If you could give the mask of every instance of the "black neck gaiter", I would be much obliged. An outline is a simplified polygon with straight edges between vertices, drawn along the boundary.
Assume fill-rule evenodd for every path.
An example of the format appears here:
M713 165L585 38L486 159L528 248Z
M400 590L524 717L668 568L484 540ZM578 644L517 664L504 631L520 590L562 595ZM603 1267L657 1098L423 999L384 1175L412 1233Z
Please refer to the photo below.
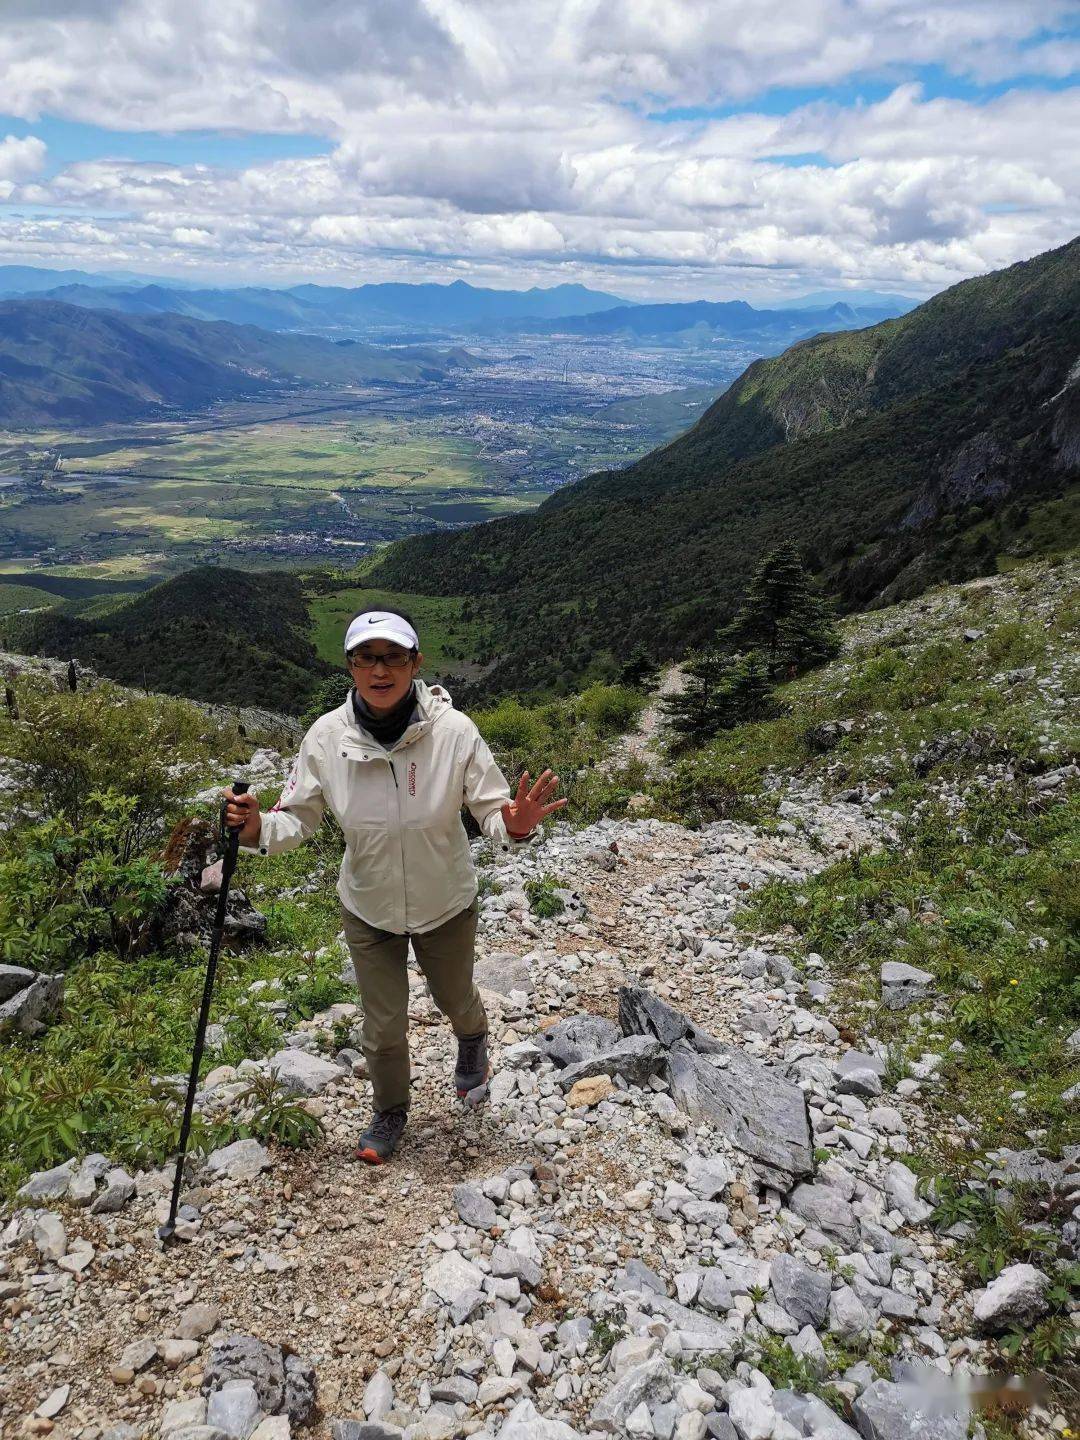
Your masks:
M404 697L390 710L380 715L371 710L355 688L352 692L352 704L357 723L379 743L384 746L395 743L403 734L411 722L417 699L414 683Z

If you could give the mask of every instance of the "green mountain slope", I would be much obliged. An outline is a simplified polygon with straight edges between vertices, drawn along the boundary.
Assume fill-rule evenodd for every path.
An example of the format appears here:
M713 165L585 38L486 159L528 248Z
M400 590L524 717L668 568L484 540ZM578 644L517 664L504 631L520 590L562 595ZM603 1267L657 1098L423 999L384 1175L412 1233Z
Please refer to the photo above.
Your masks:
M352 343L344 345L310 335L272 333L252 326L199 320L174 314L122 315L44 300L0 302L0 425L16 427L123 420L147 417L166 410L199 408L217 400L261 392L290 383L345 384L374 381L408 383L442 377L447 364L432 352L408 353Z
M225 568L200 567L154 587L97 618L84 618L57 610L9 622L8 642L21 651L64 658L74 656L117 681L217 703L262 705L288 713L301 712L313 688L332 673L332 667L319 659L309 636L309 616L300 583L288 574L252 575Z
M641 645L656 657L684 651L726 620L753 563L780 538L794 538L846 607L912 594L929 582L992 570L998 553L1064 546L1078 538L1075 488L1080 452L1080 240L1058 250L953 288L907 315L863 331L817 337L751 366L687 434L625 470L594 475L559 491L533 513L447 535L415 537L391 547L367 574L366 583L446 594L487 596L508 656L487 677L490 689L565 687Z

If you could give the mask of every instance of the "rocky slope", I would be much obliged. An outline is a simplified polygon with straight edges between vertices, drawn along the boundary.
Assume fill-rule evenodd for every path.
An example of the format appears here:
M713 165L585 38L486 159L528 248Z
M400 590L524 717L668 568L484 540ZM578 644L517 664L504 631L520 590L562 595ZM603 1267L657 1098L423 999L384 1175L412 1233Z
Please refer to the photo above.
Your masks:
M606 820L578 831L559 823L531 850L486 865L477 969L491 1017L495 1072L485 1104L461 1108L451 1097L452 1038L412 973L414 1097L408 1140L394 1166L370 1171L351 1160L351 1143L370 1101L350 1003L300 1024L280 1052L207 1074L199 1100L207 1115L237 1107L248 1076L274 1072L324 1124L325 1141L308 1154L241 1140L191 1169L178 1247L162 1252L154 1236L172 1178L169 1169L130 1176L96 1157L33 1178L0 1230L0 1420L6 1433L94 1440L169 1435L174 1440L282 1440L293 1431L321 1440L561 1439L641 1436L680 1440L847 1440L961 1440L997 1335L1047 1314L1052 1277L1036 1265L1011 1264L986 1287L969 1287L957 1259L962 1232L940 1233L910 1163L938 1123L942 1058L929 1041L946 1008L929 974L892 960L863 977L874 997L855 1012L821 955L798 952L790 933L747 934L736 925L742 901L774 879L800 881L851 854L867 855L888 840L899 820L885 789L860 784L828 799L816 780L776 775L778 818L769 831L724 820L695 831L656 819ZM867 621L894 645L966 611L953 591ZM872 1034L878 1007L920 1009L928 1048L901 1061ZM1043 1165L1066 1217L1080 1204L1080 1153ZM546 920L530 910L524 884L553 875L565 909ZM1066 1434L1072 1417L1059 1399L1030 1412L1031 1435ZM1059 666L1046 693L1048 737L1070 689ZM1052 804L1076 782L1067 766L1043 786ZM1006 577L993 583L999 605L1023 595ZM258 904L259 867L245 860L244 885ZM881 716L882 757L896 739ZM850 643L834 673L856 663Z

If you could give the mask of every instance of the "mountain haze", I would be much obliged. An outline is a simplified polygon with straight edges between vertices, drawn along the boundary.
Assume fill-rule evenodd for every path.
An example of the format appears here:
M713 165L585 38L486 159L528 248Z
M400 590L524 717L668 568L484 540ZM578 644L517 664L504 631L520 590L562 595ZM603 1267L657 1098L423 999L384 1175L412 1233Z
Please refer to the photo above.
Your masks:
M458 330L501 319L540 320L557 316L574 316L629 304L621 298L574 284L518 291L474 287L463 281L448 283L378 283L351 287L304 284L284 289L256 287L200 288L163 283L129 285L107 284L99 277L70 272L72 283L33 284L34 271L27 269L22 284L46 298L90 309L106 309L134 316L170 312L194 319L256 325L271 330L337 332L346 329Z
M441 378L447 370L469 362L462 354L443 358L430 351L386 350L354 343L338 344L317 336L277 334L251 326L196 320L172 314L137 316L88 309L44 299L0 302L0 424L16 427L91 423L148 418L168 411L198 409L214 401L261 393L290 384L354 384L375 381L406 384Z
M621 306L588 314L537 320L508 319L489 323L485 328L500 331L594 336L605 335L631 340L650 339L691 340L737 339L763 345L785 344L804 336L876 323L898 312L893 308L857 308L842 302L818 308L758 309L743 300L720 302L699 301Z

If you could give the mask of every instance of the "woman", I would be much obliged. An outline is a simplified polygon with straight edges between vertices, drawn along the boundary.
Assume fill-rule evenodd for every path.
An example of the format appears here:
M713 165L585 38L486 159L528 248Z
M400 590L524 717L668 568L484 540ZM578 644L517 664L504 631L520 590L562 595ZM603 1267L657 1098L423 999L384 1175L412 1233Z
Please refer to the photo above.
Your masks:
M407 1118L410 1085L407 952L410 941L434 1002L449 1019L459 1042L454 1081L460 1098L488 1080L487 1017L472 974L478 909L476 877L460 811L466 803L485 834L505 851L529 841L540 819L568 802L552 798L559 780L546 769L530 787L526 771L514 795L473 721L453 708L449 693L418 678L423 659L415 626L404 612L384 608L360 613L348 625L344 647L354 688L343 705L319 718L307 732L278 804L261 814L257 796L227 791L227 825L240 827L240 848L267 856L289 849L311 836L328 808L340 824L346 843L337 889L363 1007L362 1045L373 1090L374 1117L357 1142L357 1158L382 1165L398 1149Z

